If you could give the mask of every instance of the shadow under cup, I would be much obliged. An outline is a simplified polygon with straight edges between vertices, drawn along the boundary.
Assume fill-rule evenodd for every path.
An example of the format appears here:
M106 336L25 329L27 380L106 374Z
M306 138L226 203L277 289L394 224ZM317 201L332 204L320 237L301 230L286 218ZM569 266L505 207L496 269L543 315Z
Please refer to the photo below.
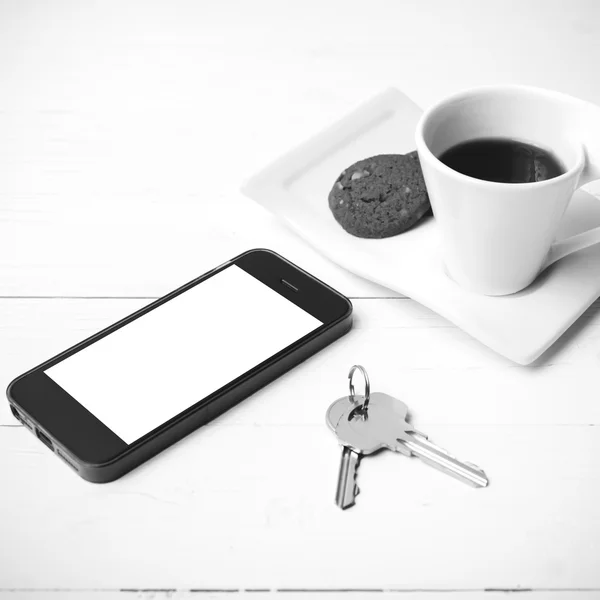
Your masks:
M461 286L472 291L488 295L512 294L528 286L542 270L562 217L575 190L585 162L583 148L579 140L573 139L573 115L559 94L518 86L483 87L455 95L434 106L424 113L417 128L416 142L433 211L441 232L442 256L448 274ZM553 154L563 166L563 173L555 178L533 183L501 183L472 178L449 168L437 158L450 148L460 143L482 138L503 138L529 143Z

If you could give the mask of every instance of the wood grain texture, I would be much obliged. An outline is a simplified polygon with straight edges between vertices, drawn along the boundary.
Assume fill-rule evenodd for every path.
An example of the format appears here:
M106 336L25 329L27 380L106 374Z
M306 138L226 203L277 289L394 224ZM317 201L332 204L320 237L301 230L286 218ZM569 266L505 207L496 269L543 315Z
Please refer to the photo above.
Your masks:
M120 481L102 487L84 482L13 419L5 402L0 404L0 598L62 600L274 598L345 600L497 600L511 597L551 600L600 598L599 430L600 305L597 301L554 347L529 368L509 363L430 311L330 264L239 191L243 182L262 167L389 85L399 87L423 107L460 88L501 81L553 88L600 104L598 28L600 3L584 0L562 2L505 0L496 2L424 0L358 2L309 0L294 5L273 0L76 2L65 0L45 3L7 0L0 9L0 384L221 262L251 247L270 247L327 282L355 299L356 327L344 338ZM357 361L369 369L374 389L400 395L411 407L414 423L460 456L483 465L492 480L489 489L473 490L411 460L385 453L364 461L360 475L362 491L355 508L342 514L332 503L340 449L323 423L325 407L345 392L347 369Z
M600 510L597 503L599 437L597 427L563 426L546 427L442 425L426 427L430 435L453 451L484 466L492 482L487 489L477 491L415 461L386 452L364 461L359 475L362 492L354 509L342 513L333 502L339 454L336 442L324 425L237 425L224 418L192 435L126 477L105 486L83 482L25 429L6 427L0 429L0 468L3 483L2 510L15 518L2 520L0 533L2 538L0 588L173 588L177 589L263 587L325 589L367 588L371 589L600 588L599 569ZM369 555L362 569L347 570L348 550L381 547L386 551Z
M335 268L305 246L269 215L238 193L243 182L267 163L326 126L381 89L396 84L423 106L460 87L507 80L556 88L600 103L600 86L582 72L594 73L600 50L587 26L600 11L595 2L570 3L566 15L558 3L527 2L487 3L487 9L469 0L459 12L439 0L400 3L374 2L370 14L373 24L365 29L360 4L310 1L287 9L270 0L255 2L141 2L131 0L101 8L93 3L52 2L52 8L23 2L5 3L0 38L7 60L0 67L0 295L159 295L251 246L267 246L279 251L350 296L391 294ZM522 59L535 46L550 53L532 69L530 62ZM539 26L523 36L522 23L538 22ZM557 35L565 44L548 43Z
M3 483L2 514L16 517L0 521L0 538L11 541L0 549L0 588L85 588L204 588L373 589L600 588L597 542L600 538L600 511L597 506L600 416L597 400L599 306L589 310L577 340L566 338L550 359L536 368L516 367L475 345L468 336L410 300L357 300L355 330L223 416L116 483L100 486L84 482L21 426L0 427L0 477ZM370 368L373 388L398 394L410 404L415 424L452 451L483 466L492 480L489 489L475 491L412 460L386 453L364 461L360 475L362 490L357 507L344 514L332 504L340 449L322 421L329 402L345 393L347 368L356 361ZM0 301L4 344L0 364L34 362L140 306L141 300L5 300ZM367 568L347 571L345 548L370 546L388 548L369 560ZM2 423L15 425L13 417L5 413Z

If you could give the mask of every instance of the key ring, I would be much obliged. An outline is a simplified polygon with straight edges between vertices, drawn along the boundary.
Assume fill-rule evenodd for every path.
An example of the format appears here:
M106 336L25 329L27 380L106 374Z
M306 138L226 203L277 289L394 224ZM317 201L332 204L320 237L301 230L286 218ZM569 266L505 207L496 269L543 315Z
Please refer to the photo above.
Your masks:
M364 380L365 387L364 398L364 402L362 403L361 412L366 413L370 399L370 385L368 375L364 367L360 365L354 365L350 370L348 375L349 381L349 397L352 403L355 401L355 389L353 383L353 376L355 371L358 370L362 373Z

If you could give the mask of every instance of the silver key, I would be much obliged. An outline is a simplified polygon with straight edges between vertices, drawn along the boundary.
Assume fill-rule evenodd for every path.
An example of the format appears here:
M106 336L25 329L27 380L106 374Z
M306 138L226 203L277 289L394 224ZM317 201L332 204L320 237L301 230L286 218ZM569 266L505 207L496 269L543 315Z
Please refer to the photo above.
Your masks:
M355 499L359 492L358 486L356 482L356 478L361 457L361 455L350 448L343 446L335 500L337 506L344 510L355 504Z
M408 407L402 401L382 393L371 394L367 410L360 406L352 407L339 418L335 432L342 444L363 455L368 455L385 448L410 456L416 456L426 463L474 487L485 487L489 484L485 472L476 465L460 461L445 450L430 442L426 435L415 430L407 421Z
M336 494L336 503L342 510L354 505L356 496L359 492L356 480L358 469L362 456L371 454L385 448L410 456L417 456L424 462L474 487L486 487L489 481L483 470L473 464L460 461L441 448L429 441L426 435L417 431L407 422L408 408L403 402L386 394L376 393L370 394L370 384L365 368L355 364L350 371L349 376L350 394L335 401L329 408L326 415L328 425L336 434L343 447ZM362 396L355 394L352 378L357 369L361 371L365 380L365 392Z
M349 374L349 380L350 394L335 401L328 409L326 416L328 426L335 432L338 423L342 416L350 410L363 406L366 402L368 407L370 393L368 377L365 370L359 366L353 366ZM359 466L362 454L359 450L343 445L335 499L337 506L343 509L349 508L355 504L355 499L359 492L359 488L356 481ZM356 369L362 370L365 380L365 395L356 395L352 381L353 374Z

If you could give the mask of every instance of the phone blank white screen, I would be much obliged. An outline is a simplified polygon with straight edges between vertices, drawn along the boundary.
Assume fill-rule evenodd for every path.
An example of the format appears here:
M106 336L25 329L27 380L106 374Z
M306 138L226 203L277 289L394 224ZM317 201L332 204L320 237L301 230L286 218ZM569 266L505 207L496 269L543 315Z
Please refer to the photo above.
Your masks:
M236 266L233 265L46 370L46 374L124 441L128 445L320 326L321 322Z

